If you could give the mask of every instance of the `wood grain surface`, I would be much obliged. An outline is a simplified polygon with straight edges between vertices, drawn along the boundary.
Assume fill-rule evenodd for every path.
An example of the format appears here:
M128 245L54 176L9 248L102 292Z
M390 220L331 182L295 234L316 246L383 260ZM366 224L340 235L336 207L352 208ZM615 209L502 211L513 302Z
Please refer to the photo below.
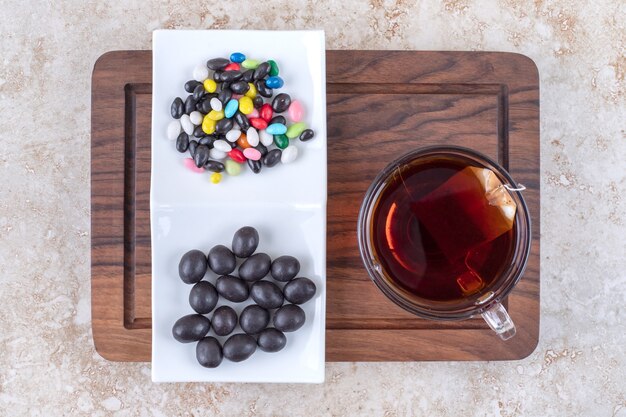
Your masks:
M518 54L482 52L327 51L328 186L327 303L326 360L332 361L501 360L521 359L535 350L539 334L539 239L540 235L539 126L539 83L536 65L528 58ZM478 318L455 322L436 322L416 318L388 301L371 282L360 259L356 236L358 208L371 181L386 164L413 148L439 144L452 144L474 148L499 161L516 180L528 187L524 194L532 219L532 249L525 275L506 302L518 331L516 337L504 343ZM150 51L119 51L103 54L95 64L92 79L92 157L91 161L92 229L92 321L94 344L99 354L112 361L151 361L151 311L150 224L149 217L152 55ZM169 109L163 109L163 117L169 117Z

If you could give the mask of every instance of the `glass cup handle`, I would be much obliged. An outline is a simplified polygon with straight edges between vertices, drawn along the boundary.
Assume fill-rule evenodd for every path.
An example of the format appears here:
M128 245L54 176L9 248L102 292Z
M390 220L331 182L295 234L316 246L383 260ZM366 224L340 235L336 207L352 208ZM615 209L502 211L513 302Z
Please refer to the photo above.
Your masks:
M514 324L508 313L501 303L497 303L481 314L484 319L492 330L496 332L502 340L507 340L513 337L516 333L516 329Z

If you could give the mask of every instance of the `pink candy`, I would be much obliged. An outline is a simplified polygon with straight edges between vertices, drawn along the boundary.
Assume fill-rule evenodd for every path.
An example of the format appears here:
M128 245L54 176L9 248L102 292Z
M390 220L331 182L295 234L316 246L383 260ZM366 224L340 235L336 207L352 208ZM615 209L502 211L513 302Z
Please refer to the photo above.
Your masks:
M247 118L251 119L254 118L259 118L259 113L257 109L255 107L252 112L247 115Z
M183 162L185 166L186 167L193 172L198 173L202 173L204 172L204 168L198 168L192 158L184 158Z
M299 101L295 100L291 104L288 109L288 113L290 118L293 122L300 122L302 119L304 115L304 110L302 105Z
M255 161L260 160L261 156L261 152L254 148L247 148L243 150L243 152L244 156L248 159Z

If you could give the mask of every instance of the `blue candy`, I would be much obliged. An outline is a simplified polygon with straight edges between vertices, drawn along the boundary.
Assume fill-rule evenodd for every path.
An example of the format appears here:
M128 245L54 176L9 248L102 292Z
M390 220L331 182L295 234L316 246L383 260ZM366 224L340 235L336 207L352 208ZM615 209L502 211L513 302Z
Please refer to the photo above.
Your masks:
M281 88L284 84L284 82L281 77L277 76L272 76L268 78L267 79L265 83L268 88L276 89Z
M230 60L235 63L242 63L246 58L246 57L243 53L237 52L235 52L230 55Z
M230 99L227 103L224 109L224 114L226 118L230 118L234 116L234 115L237 111L239 107L239 105L238 100L234 99Z
M285 134L287 130L287 127L283 124L277 123L275 123L270 125L266 128L266 132L273 135L278 135Z

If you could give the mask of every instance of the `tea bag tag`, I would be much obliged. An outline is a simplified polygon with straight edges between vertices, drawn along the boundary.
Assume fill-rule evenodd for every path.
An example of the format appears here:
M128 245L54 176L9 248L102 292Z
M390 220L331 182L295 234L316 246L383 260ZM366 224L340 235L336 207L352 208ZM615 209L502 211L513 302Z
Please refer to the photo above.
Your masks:
M474 173L484 188L486 198L490 206L495 206L500 210L501 216L505 221L506 227L504 231L507 231L512 228L516 212L516 204L509 192L509 187L503 184L493 171L486 168L469 167Z

